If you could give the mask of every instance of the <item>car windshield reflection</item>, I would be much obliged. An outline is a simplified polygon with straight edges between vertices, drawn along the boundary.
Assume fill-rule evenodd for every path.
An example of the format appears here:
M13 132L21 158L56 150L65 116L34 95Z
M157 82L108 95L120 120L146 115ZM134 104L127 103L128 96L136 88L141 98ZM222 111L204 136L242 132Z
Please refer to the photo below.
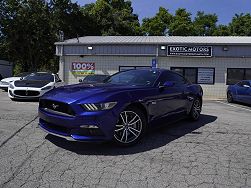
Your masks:
M110 77L106 80L103 82L108 83L122 85L142 86L153 86L155 81L159 75L159 73L158 71L150 70L131 70L129 71L125 71L117 73Z

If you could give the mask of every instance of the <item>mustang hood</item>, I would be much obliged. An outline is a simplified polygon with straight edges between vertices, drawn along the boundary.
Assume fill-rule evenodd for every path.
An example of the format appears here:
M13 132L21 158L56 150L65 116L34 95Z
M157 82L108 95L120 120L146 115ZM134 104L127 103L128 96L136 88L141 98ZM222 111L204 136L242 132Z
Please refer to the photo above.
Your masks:
M43 98L45 98L51 100L57 100L61 101L62 100L69 103L84 99L87 99L93 96L96 96L101 94L105 94L106 97L111 94L113 94L117 92L128 90L139 88L140 87L119 85L107 84L77 84L75 85L71 85L58 88L55 89L45 94Z
M49 81L44 81L28 80L17 80L19 81L15 81L14 85L17 87L30 87L37 88L41 88L48 84L49 83L51 82Z

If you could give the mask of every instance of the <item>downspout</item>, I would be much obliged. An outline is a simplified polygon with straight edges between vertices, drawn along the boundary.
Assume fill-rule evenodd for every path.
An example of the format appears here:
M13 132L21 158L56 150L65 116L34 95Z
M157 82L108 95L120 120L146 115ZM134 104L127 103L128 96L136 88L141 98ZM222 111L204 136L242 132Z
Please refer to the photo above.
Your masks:
M158 43L156 46L156 58L155 56L156 60L156 66L158 69L158 60L159 52Z
M65 79L65 64L64 49L64 45L62 45L60 49L59 58L60 58L59 61L60 62L59 67L60 73L61 75L60 76L63 81L65 81L66 77ZM58 47L60 47L59 45Z

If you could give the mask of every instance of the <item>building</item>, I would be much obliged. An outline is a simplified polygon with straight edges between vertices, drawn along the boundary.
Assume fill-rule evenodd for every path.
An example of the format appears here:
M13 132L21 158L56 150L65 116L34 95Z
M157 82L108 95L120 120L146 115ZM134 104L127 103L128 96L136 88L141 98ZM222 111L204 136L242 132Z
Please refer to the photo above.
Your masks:
M138 68L155 66L162 68L170 69L179 72L188 78L191 82L200 84L203 88L206 97L225 98L227 85L235 83L240 80L245 79L251 79L251 37L202 37L154 36L89 36L84 37L71 39L55 43L56 47L56 55L60 57L59 75L65 82L70 84L79 82L78 80L88 74L112 74L125 69Z

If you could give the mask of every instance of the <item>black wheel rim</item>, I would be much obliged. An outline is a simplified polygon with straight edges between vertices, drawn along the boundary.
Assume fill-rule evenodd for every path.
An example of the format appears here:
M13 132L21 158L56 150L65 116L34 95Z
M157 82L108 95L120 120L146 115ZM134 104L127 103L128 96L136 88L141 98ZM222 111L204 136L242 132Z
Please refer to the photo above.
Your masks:
M232 101L232 97L231 93L228 93L227 96L228 102L231 102Z

